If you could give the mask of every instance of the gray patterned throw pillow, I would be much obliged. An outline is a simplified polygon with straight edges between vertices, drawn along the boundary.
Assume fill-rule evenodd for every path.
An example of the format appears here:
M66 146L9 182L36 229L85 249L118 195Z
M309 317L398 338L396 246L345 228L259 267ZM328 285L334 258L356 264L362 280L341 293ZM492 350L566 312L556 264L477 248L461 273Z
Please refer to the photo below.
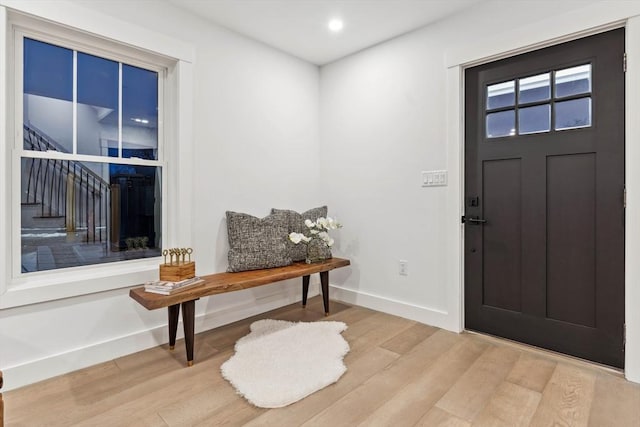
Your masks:
M328 213L328 209L326 205L320 207L314 208L302 213L302 214L292 210L284 210L272 208L271 212L273 214L285 214L288 218L288 222L289 226L287 235L292 232L301 233L309 236L309 229L305 226L304 221L307 219L314 221L321 217L327 217ZM292 261L301 261L305 260L307 253L307 245L303 243L295 244L287 239L289 250L289 254Z
M228 272L236 272L284 266L291 264L291 260L288 250L288 216L282 213L272 214L264 218L258 218L247 214L228 211L226 213L229 245L228 259L229 263Z

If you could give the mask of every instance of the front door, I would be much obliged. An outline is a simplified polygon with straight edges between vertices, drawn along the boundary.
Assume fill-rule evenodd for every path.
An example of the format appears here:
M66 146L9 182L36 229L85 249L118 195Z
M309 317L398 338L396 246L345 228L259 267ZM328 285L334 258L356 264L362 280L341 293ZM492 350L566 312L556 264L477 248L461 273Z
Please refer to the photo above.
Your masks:
M465 327L617 367L623 367L624 277L624 28L607 32L468 69L465 74Z

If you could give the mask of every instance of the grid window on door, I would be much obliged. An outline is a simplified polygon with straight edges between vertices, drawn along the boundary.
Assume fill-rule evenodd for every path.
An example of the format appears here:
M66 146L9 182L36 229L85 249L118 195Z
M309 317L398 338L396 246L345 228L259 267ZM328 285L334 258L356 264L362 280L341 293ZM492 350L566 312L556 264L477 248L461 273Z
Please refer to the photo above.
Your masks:
M555 70L487 85L485 103L485 138L491 139L582 128L591 126L592 108L591 63Z

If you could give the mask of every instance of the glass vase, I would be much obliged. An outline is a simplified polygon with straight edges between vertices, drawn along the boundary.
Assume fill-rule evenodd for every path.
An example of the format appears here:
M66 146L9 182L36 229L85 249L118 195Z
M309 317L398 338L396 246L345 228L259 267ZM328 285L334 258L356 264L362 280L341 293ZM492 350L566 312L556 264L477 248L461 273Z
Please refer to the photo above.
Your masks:
M325 242L318 238L314 238L307 244L307 248L306 263L310 264L312 263L321 262L328 259L332 258L331 249L327 246Z

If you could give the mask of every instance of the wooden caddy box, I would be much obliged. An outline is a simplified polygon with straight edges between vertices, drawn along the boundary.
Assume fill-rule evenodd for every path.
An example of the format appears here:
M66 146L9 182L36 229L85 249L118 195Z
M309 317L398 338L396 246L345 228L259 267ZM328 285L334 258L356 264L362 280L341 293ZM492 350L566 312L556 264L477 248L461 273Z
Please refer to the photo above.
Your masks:
M165 281L177 282L195 277L195 261L190 261L186 262L179 262L175 264L160 264L159 276L160 280Z

